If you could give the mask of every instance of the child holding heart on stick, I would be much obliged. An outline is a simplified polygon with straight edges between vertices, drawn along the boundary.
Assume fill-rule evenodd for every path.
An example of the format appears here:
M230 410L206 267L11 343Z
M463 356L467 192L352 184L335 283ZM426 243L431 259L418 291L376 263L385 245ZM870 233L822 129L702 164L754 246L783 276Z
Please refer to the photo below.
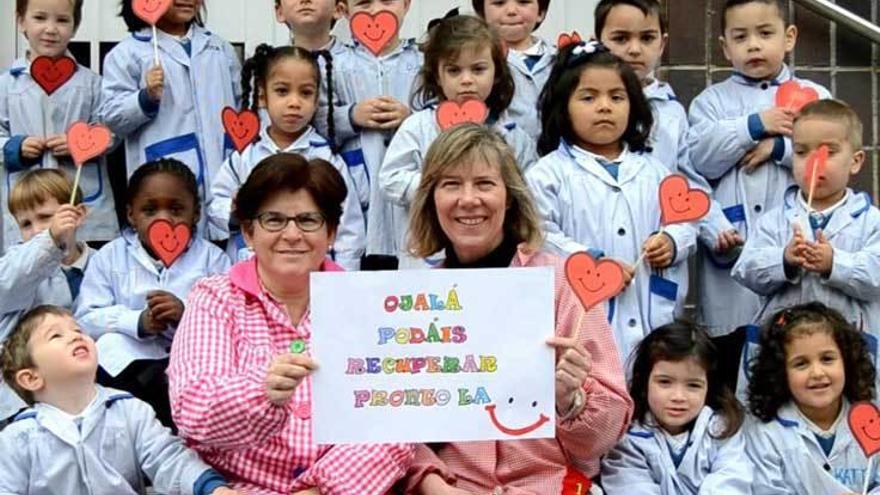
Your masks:
M11 66L0 74L0 145L3 155L3 170L0 182L0 202L2 210L2 226L0 252L18 243L21 239L7 205L9 190L26 171L36 168L61 169L72 178L78 170L72 159L65 131L76 121L97 123L101 81L100 76L75 62L68 51L68 44L76 32L82 17L83 0L15 0L17 28L27 42L27 54L13 62ZM118 235L118 224L105 161L99 157L82 164L82 175L79 184L83 192L84 202L90 213L80 231L80 238L85 241L103 243Z

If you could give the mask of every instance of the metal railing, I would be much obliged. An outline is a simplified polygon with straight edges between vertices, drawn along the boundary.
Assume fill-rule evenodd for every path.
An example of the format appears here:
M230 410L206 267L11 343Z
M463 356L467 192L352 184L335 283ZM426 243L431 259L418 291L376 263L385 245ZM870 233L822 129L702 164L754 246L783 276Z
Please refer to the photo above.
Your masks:
M844 26L853 31L867 38L874 43L880 44L880 27L842 7L828 0L795 0L796 2L834 22Z

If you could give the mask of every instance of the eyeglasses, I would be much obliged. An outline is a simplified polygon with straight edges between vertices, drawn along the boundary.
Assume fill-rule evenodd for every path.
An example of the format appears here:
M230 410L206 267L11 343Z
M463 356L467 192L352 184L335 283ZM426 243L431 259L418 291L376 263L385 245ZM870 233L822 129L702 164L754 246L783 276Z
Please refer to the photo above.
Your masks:
M292 220L300 231L305 232L314 232L320 229L324 225L325 220L322 214L318 212L312 212L302 213L295 216L287 216L281 213L269 211L259 214L255 218L264 230L274 233L284 231Z

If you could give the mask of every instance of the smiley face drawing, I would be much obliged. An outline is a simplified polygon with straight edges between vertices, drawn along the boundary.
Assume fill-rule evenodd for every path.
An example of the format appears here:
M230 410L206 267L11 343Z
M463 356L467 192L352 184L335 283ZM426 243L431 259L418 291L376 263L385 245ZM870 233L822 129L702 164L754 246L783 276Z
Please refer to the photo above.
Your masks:
M367 12L360 12L354 15L350 20L350 24L353 36L369 50L375 55L379 55L390 41L394 38L399 28L399 22L396 16L389 10L377 12L374 16Z
M512 436L522 436L530 433L541 427L549 421L549 417L540 412L537 420L529 425L517 428L512 428L501 423L497 417L495 404L490 404L485 406L485 410L488 412L490 420L495 428L507 435ZM514 397L508 397L508 405L514 405ZM530 408L535 409L538 405L538 401L533 401Z
M145 12L150 13L155 13L164 7L165 1L161 0L143 0L142 10Z
M880 441L880 418L869 418L863 425L860 425L861 432L869 439L876 442Z

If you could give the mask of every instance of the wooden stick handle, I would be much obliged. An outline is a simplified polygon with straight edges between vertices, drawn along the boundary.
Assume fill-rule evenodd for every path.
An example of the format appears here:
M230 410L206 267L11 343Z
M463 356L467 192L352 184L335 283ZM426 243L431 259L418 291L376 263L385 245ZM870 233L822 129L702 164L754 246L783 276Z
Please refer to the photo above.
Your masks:
M81 174L83 166L82 164L76 164L77 168L76 174L71 193L69 204L73 206L76 198L76 193L79 185Z

